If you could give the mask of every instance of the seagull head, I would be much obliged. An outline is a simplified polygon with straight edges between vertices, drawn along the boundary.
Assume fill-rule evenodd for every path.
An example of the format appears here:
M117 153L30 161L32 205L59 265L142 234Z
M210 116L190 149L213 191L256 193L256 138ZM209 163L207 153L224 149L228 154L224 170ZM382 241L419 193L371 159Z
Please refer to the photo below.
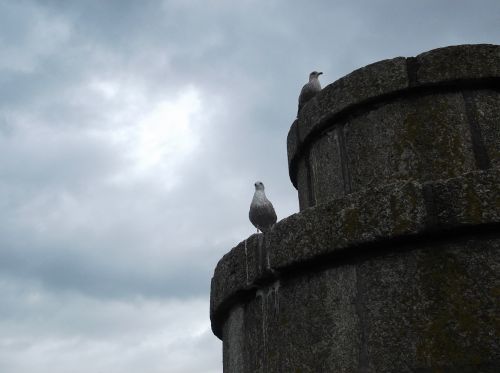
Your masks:
M324 74L321 72L314 71L309 74L309 80L316 79L320 76L318 75Z
M264 184L262 182L258 181L254 183L255 187L255 190L262 190L263 192L264 188Z

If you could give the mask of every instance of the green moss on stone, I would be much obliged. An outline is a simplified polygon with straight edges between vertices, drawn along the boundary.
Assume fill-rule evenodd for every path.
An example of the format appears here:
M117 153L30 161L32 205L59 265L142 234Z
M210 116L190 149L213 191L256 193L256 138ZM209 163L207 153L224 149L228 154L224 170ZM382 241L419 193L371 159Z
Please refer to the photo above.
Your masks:
M480 223L482 220L482 204L481 200L473 188L469 185L467 185L465 191L466 198L467 204L466 209L469 220L475 222Z
M417 207L417 197L412 189L411 192L404 195L405 199L401 201L401 197L393 195L391 197L390 202L392 217L394 224L394 228L393 234L397 235L403 233L408 232L414 223L413 219L414 219L413 213Z
M424 98L425 101L416 106L413 110L406 115L404 122L404 131L401 135L401 142L395 147L400 157L406 149L411 149L418 159L415 165L414 174L427 179L432 178L453 177L461 173L466 160L464 144L464 139L461 132L461 122L457 108L453 103L454 96L434 96ZM425 110L421 109L425 106Z
M445 365L450 361L466 365L471 364L476 365L489 360L489 351L485 347L481 332L488 329L492 322L487 315L480 314L483 305L479 294L470 294L470 284L475 282L469 276L459 259L453 253L436 251L428 251L420 260L419 264L422 268L424 275L421 281L423 290L427 298L427 306L424 312L424 321L421 337L416 350L417 358L429 367L437 367Z
M354 208L347 208L344 212L344 218L343 229L344 237L347 239L354 239L359 231L360 225L360 213L358 209Z

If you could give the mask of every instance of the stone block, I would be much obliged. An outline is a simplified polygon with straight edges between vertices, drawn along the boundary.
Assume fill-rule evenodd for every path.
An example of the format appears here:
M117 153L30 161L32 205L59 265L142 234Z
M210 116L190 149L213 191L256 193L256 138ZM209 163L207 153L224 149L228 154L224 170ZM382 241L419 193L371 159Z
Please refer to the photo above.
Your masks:
M464 102L461 94L450 93L445 95L432 95L398 100L355 118L346 125L346 145L352 190L356 191L369 187L409 179L422 181L453 177L475 169L475 160L472 148L470 133L466 115Z
M309 176L308 163L307 157L304 156L298 161L297 166L297 183L298 191L299 207L301 211L309 207L313 206L313 202L311 201L311 197L313 192L310 189Z
M223 370L229 372L244 372L246 364L245 359L246 340L244 324L246 315L245 314L243 306L239 305L232 309L224 324L223 337Z
M385 238L417 233L425 228L427 221L425 202L421 186L415 183L403 182L358 193L320 205L289 217L276 226L270 239L269 248L270 267L279 271L283 268L323 256L334 255L347 247L351 247Z
M472 96L474 107L471 111L472 117L470 120L475 121L479 127L481 140L488 158L489 164L494 167L500 166L500 94L498 91L488 90L473 91Z
M296 371L309 372L318 372L329 371L348 372L350 366L356 365L357 359L357 339L358 321L355 315L355 304L354 272L352 267L343 267L320 272L315 276L307 276L281 281L278 292L278 303L269 302L274 308L268 315L271 336L268 340L276 350L273 354L277 357L272 359L273 351L268 351L271 357L267 372L275 371L292 372Z
M396 255L391 254L370 259L357 265L358 296L362 304L360 314L366 348L367 371L380 372L461 371L458 367L471 368L489 364L500 356L500 350L494 341L499 330L491 329L495 324L495 315L499 310L494 300L500 284L497 270L498 262L495 258L500 248L500 241L479 242L472 240L459 243L439 243L417 244L412 249Z
M446 47L432 50L421 54L416 57L418 64L418 69L416 73L416 81L419 85L442 84L449 82L483 79L486 79L500 76L500 46L487 44L480 44L476 45L463 45Z
M342 173L342 163L341 154L338 131L343 129L337 129L328 132L320 138L312 147L310 156L310 160L312 171L312 178L314 186L316 203L323 203L336 198L342 198L345 194L344 185L344 181Z
M466 240L437 244L430 244L426 249L416 252L417 275L414 280L418 285L419 297L416 304L419 310L412 328L417 337L415 341L416 367L428 371L440 369L447 372L455 371L468 372L493 372L500 367L500 348L497 342L500 329L497 317L500 311L498 296L500 288L499 263L500 239L479 239L472 237Z
M295 157L298 147L297 124L298 120L295 120L292 125L288 133L287 138L287 150L289 166L290 166L292 159Z
M265 300L261 297L259 292L249 299L249 300L245 305L245 322L244 326L245 332L245 367L242 372L246 373L261 372L266 372L266 358L268 347L266 336L268 332L265 322L267 315L265 311Z
M428 214L433 214L434 229L437 230L460 225L478 225L496 222L500 222L500 169L496 168L483 172L478 172L467 174L462 177L443 181L438 181L426 184L424 187L427 191Z

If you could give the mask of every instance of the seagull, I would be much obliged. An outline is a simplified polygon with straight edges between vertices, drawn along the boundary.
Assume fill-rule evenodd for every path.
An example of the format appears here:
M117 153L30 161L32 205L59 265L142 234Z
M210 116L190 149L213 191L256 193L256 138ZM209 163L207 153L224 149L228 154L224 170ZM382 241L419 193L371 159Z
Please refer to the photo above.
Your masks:
M297 116L304 105L320 91L321 91L321 86L318 77L324 73L320 72L314 71L309 74L309 82L304 85L300 93L298 101L298 111Z
M250 207L249 214L249 218L251 222L257 229L257 234L259 231L265 232L269 231L272 226L276 223L277 219L275 211L271 202L267 198L265 194L264 188L264 184L258 180L255 184L255 191Z

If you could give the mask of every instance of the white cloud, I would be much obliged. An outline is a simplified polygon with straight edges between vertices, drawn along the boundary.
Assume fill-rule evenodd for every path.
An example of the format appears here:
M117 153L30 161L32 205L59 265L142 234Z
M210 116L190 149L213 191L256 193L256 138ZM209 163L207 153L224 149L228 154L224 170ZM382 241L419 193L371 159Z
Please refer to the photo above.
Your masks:
M138 125L130 131L127 137L127 141L131 146L132 156L141 171L150 171L158 167L160 172L157 176L166 180L175 180L175 175L179 174L176 164L183 160L197 148L200 142L199 134L196 129L200 128L200 123L193 123L197 120L200 120L203 108L199 93L192 86L185 91L180 93L174 101L163 100L155 105L150 112L144 113L138 120Z
M0 329L0 370L5 373L44 372L63 373L70 372L115 372L123 373L140 371L181 373L196 372L218 372L221 349L220 342L213 338L207 316L208 297L177 300L148 299L139 297L122 301L89 298L75 293L54 293L33 283L25 281L11 282L11 278L2 277L0 281L0 290L3 297L3 304L10 306L1 310Z

